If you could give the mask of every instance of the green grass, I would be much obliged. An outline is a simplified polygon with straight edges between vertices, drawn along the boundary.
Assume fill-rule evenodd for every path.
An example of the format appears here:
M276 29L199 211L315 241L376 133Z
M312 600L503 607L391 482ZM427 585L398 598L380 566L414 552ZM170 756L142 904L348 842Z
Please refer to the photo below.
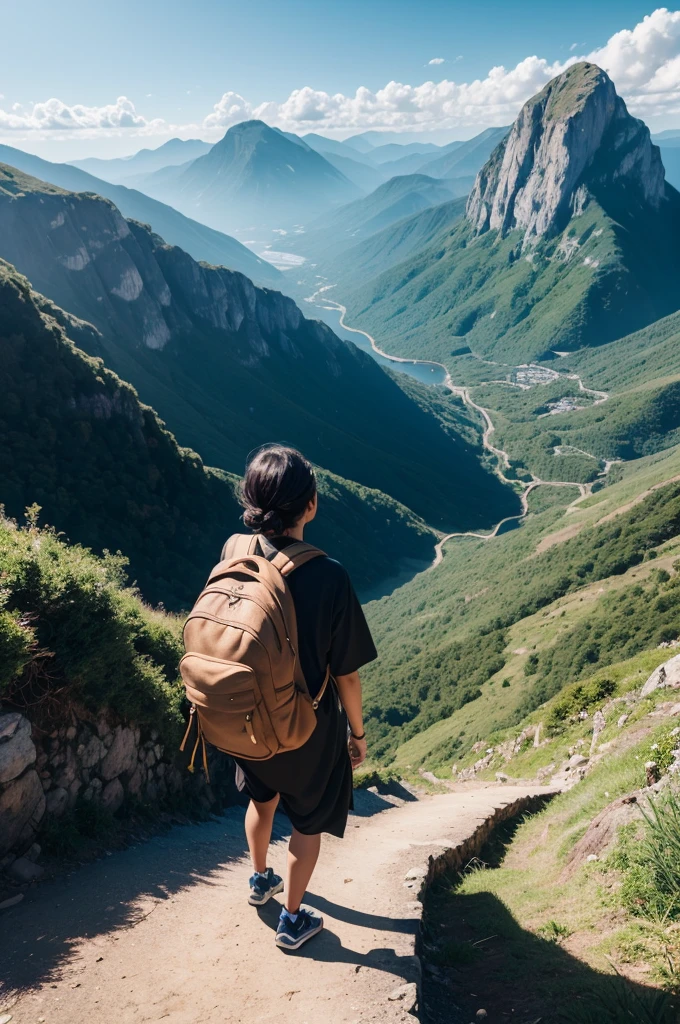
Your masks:
M30 708L34 724L50 731L67 716L71 703L95 714L104 709L140 726L158 730L164 743L175 746L179 741L184 722L180 708L185 695L178 674L178 663L183 651L180 619L144 605L137 591L126 585L124 560L111 555L100 559L85 549L64 543L53 531L29 524L23 529L4 518L0 522L0 577L3 583L0 607L0 698L15 707Z
M594 817L610 802L644 785L644 763L649 743L664 727L658 728L633 745L626 741L627 728L618 733L618 742L578 786L554 799L544 810L518 823L503 825L492 846L480 854L481 866L432 889L426 903L426 949L437 965L465 970L464 983L460 974L451 975L455 1001L467 1006L468 993L483 983L489 1014L515 1010L519 1020L533 1021L542 1014L549 1021L637 1021L670 1022L675 1020L672 995L660 993L660 987L677 994L678 935L655 920L641 919L640 893L650 894L631 873L631 862L652 864L653 890L676 910L677 858L668 855L678 836L677 800L668 815L668 805L659 800L645 848L633 839L645 822L626 827L628 834L611 855L593 863L582 862L567 870L567 857ZM663 825L654 826L657 815Z

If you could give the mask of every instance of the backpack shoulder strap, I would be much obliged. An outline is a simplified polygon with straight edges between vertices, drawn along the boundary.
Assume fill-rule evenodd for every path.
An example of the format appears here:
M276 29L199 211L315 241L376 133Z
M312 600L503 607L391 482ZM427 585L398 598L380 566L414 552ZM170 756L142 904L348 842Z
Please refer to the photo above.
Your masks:
M243 557L254 554L257 550L258 546L258 535L254 534L252 535L234 534L226 542L222 550L220 561Z
M286 577L296 569L315 558L325 556L325 552L314 546L301 541L293 544L278 552L276 556L271 559L271 564L277 568L282 576Z

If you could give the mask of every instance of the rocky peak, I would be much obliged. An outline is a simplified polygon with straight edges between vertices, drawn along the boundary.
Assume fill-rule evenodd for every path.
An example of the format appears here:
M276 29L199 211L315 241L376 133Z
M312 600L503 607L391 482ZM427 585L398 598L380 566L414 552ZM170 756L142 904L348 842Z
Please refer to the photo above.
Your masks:
M499 145L478 175L467 205L466 216L478 233L495 229L504 234L513 229L525 230L525 243L560 231L571 217L582 209L589 195L616 184L632 186L644 202L657 209L665 195L664 171L659 149L652 144L649 131L643 122L631 116L607 74L595 65L583 62L574 65L550 82L540 93L525 104L506 139Z

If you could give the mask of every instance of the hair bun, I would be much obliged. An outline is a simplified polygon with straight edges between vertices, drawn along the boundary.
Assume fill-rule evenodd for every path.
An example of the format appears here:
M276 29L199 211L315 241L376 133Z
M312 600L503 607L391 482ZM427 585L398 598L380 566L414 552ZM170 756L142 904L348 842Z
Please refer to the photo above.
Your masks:
M273 509L265 512L261 509L255 508L247 508L244 512L242 517L245 525L250 529L258 532L279 534L284 532L284 527L282 519L279 513Z

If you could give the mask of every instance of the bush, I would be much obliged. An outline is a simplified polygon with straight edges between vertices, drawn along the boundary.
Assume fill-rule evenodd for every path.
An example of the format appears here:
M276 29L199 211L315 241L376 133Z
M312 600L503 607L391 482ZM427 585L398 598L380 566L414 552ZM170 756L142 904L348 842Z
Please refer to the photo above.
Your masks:
M64 715L71 699L81 703L93 713L108 707L123 719L158 729L165 742L174 742L183 724L180 709L183 693L177 669L182 650L180 620L144 605L135 589L125 586L125 562L120 556L97 557L83 547L67 545L50 529L41 530L32 522L23 530L7 519L0 519L0 574L4 607L0 615L0 695L18 707L32 705L34 717Z
M595 678L582 683L577 683L567 687L555 701L546 720L546 726L549 733L553 735L561 731L565 721L576 716L582 711L589 711L616 691L616 683L606 678Z

